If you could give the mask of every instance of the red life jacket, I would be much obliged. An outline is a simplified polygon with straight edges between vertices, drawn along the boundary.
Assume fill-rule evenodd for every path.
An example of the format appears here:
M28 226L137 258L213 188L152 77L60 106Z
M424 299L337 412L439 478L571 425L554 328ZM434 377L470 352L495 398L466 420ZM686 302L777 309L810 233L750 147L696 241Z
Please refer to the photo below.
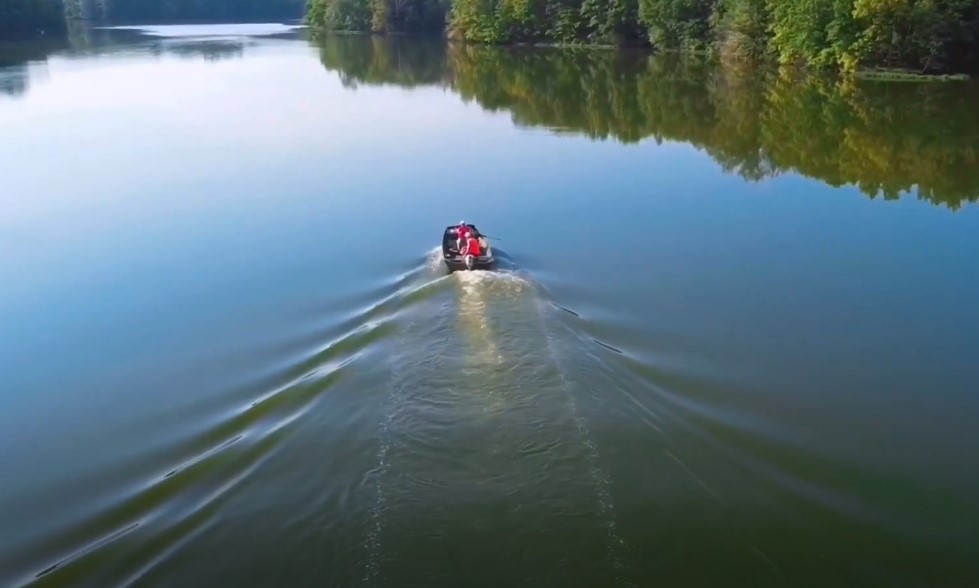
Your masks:
M469 237L467 243L467 255L479 256L482 254L481 249L480 243L477 239L473 237Z
M458 236L463 239L467 239L470 235L472 231L467 225L460 225L457 230Z

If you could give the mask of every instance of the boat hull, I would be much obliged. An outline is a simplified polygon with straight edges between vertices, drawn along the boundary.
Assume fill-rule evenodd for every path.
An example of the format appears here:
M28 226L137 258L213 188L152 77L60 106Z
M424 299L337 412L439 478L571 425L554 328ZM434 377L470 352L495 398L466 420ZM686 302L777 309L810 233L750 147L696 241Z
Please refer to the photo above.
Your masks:
M495 259L491 256L481 256L473 260L472 268L467 267L464 258L460 256L444 255L444 262L450 273L456 271L479 270L492 270L495 264Z

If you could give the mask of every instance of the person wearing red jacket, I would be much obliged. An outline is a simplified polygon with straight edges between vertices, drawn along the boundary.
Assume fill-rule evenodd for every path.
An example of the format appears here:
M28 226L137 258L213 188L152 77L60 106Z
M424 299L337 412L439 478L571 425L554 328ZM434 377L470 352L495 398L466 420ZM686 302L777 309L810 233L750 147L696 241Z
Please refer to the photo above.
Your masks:
M472 235L472 231L465 221L461 221L456 229L457 239L456 243L457 245L457 250L461 251L471 235Z
M465 245L460 252L464 257L464 261L467 269L472 269L475 261L482 253L482 248L478 239L470 232Z
M482 254L481 245L478 239L473 236L471 232L467 238L465 246L462 251L462 255L471 255L474 257L478 257Z

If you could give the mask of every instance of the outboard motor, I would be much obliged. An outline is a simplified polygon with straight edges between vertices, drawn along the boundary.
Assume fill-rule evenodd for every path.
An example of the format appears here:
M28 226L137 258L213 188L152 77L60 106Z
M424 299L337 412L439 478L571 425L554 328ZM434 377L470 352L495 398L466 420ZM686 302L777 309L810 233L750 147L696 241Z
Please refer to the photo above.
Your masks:
M464 260L467 270L471 270L473 269L474 261L474 256L472 255L466 255L464 259Z

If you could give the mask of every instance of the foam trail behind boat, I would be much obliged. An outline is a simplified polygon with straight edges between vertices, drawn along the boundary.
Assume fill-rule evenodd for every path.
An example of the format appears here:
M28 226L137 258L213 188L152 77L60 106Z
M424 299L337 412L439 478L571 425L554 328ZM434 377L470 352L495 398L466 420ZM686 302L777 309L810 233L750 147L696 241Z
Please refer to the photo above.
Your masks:
M493 330L488 319L488 306L490 293L486 290L500 279L500 274L481 271L461 271L453 274L458 280L461 290L458 306L458 321L463 333L468 347L466 357L476 365L483 364L501 364L504 359L497 344L495 343Z
M512 272L456 272L421 289L427 294L403 313L398 344L390 350L391 377L381 416L377 463L369 475L376 492L366 532L366 584L449 585L479 579L501 585L515 585L527 579L504 563L515 558L546 571L554 582L571 582L583 568L609 576L605 585L621 584L619 545L608 475L600 467L597 445L575 400L576 385L559 360L562 352L575 353L573 345L564 348L551 343L537 288L531 281ZM468 562L464 568L418 568L417 561L439 560ZM574 546L565 545L551 539L575 536ZM568 557L578 562L576 571L567 568ZM488 541L495 545L492 555L483 550ZM530 537L536 538L533 549L526 549Z
M496 364L502 364L504 359L500 349L521 350L508 364L518 363L538 351L537 359L550 364L556 387L550 401L563 406L564 417L573 428L572 436L577 446L597 503L599 517L606 534L606 557L615 574L618 585L630 586L623 561L626 546L617 529L617 516L612 491L611 477L601 465L601 455L587 420L578 406L576 384L568 375L560 335L548 319L548 306L533 281L513 272L458 272L464 297L460 302L460 318L470 323L468 330L470 342L487 345L496 355ZM507 401L503 398L497 398L487 407L501 411ZM538 390L538 401L546 402L544 391ZM506 330L494 336L493 327L503 329L505 324ZM487 357L476 349L475 358Z

